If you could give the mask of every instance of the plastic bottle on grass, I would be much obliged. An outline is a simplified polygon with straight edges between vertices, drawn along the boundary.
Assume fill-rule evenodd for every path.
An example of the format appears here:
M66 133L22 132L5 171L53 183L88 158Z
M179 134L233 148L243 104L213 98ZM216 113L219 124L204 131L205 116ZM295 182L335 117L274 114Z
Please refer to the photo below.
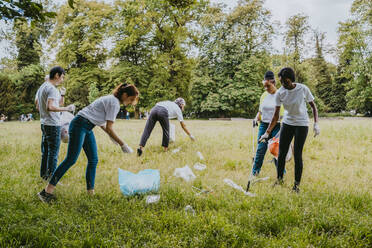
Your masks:
M177 153L182 149L180 148L176 148L172 150L172 153Z
M198 162L196 164L195 162L194 169L201 171L206 169L207 168L205 164L202 164Z
M160 195L150 195L146 197L146 202L147 204L156 203L160 200Z
M204 160L204 157L200 151L197 151L197 156L198 156L200 160Z
M195 211L191 205L187 205L184 209L185 212L188 216L190 214L194 216L195 215Z

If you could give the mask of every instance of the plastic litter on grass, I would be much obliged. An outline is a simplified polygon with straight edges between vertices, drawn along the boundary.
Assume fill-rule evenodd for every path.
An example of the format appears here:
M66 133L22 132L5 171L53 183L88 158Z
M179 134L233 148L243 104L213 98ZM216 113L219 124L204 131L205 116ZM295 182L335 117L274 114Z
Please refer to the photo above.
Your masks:
M191 168L187 165L184 167L180 168L176 168L173 175L177 177L179 177L183 179L187 182L194 180L196 177L194 173L192 172Z
M196 164L195 162L194 169L201 171L205 170L207 167L205 164L202 164L198 162Z
M175 130L176 128L174 124L170 123L169 128L170 126L170 133L169 131L170 135L170 143L174 143L176 139Z
M196 153L200 160L204 160L204 157L200 151L197 151Z
M190 214L194 216L195 215L195 211L191 205L187 205L184 209L185 212L188 216Z
M160 174L159 170L147 169L141 171L136 174L122 169L118 168L119 185L122 193L127 196L131 196L137 194L142 194L150 192L155 192L159 190L160 184Z
M233 182L231 179L225 178L224 181L226 184L237 190L242 192L246 195L251 197L255 197L256 195L256 194L249 192L245 191L242 187Z
M160 195L150 195L146 197L146 203L148 204L157 203L160 199Z
M172 150L172 153L177 153L182 149L180 148L176 148Z
M68 132L70 123L74 117L74 115L69 112L61 112L61 122L62 126L61 129L61 141L64 143L68 143L69 138L69 134Z

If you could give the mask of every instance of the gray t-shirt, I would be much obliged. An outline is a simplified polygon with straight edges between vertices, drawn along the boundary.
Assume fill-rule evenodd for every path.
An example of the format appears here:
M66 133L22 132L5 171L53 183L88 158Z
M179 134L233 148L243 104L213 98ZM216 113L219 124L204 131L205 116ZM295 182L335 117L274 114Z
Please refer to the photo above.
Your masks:
M78 116L79 115L87 119L92 123L95 125L100 126L105 126L107 120L112 121L114 122L118 113L120 110L120 103L118 99L113 95L106 95L108 96L104 96L97 99L92 103L78 112Z
M176 118L181 122L184 120L183 117L182 111L178 105L174 102L170 101L163 101L158 103L155 105L161 106L167 109L169 117L169 119L173 119Z
M59 104L61 97L59 90L52 84L49 82L44 82L40 87L37 92L35 97L35 101L37 99L39 107L40 119L40 123L44 125L53 126L61 126L61 122L60 120L61 116L61 112L52 112L47 110L48 99L52 99L53 101L53 106L58 107L59 107Z

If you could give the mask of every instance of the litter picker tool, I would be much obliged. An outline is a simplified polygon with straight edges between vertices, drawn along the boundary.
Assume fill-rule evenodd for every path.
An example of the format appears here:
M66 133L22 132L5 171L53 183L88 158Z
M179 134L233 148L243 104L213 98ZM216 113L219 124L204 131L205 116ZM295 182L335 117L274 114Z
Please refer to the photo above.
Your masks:
M246 191L248 192L253 179L252 171L254 162L255 154L255 128L256 124L254 120L253 122L252 127L252 133L251 137L252 135L251 141L252 139L252 165L251 172L249 173L248 184L247 182L247 187Z

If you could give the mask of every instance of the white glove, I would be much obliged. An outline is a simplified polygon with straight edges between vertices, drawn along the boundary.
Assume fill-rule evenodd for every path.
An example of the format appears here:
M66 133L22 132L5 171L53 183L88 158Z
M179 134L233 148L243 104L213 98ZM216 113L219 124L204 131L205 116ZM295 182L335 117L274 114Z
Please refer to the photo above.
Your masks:
M255 117L255 119L253 119L253 128L257 126L258 126L258 121Z
M74 104L71 104L66 107L67 109L67 111L74 112L76 107L75 106Z
M192 141L195 141L195 137L191 134L189 136Z
M315 122L313 127L314 137L318 136L320 133L320 128L317 122Z
M66 93L66 89L63 87L61 87L59 91L60 91L61 96L64 96Z
M269 134L266 132L260 137L259 142L267 142L268 138L269 138Z
M121 147L122 151L125 153L133 153L133 149L130 147L124 142L124 143Z

